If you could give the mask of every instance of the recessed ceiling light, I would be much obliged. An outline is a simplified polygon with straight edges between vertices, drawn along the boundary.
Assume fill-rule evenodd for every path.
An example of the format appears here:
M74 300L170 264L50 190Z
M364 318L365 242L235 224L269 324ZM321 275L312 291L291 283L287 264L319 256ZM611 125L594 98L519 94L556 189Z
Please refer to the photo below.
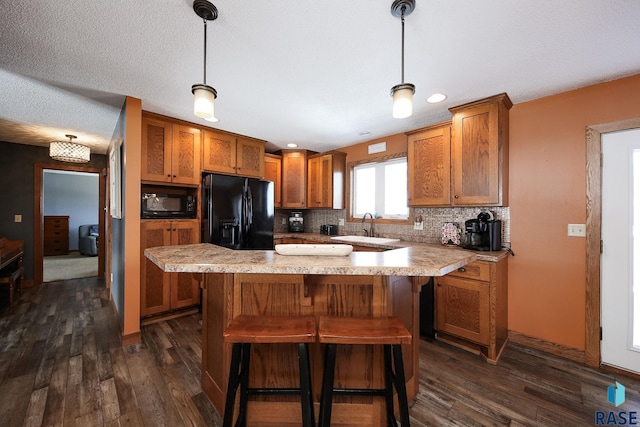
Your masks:
M434 93L429 97L427 98L427 102L430 103L438 103L444 101L447 97L446 95L439 93Z
M298 146L297 144L293 143L289 143L288 142L287 147L292 148L297 148Z
M215 117L211 117L213 118L204 118L204 120L211 122L219 122L219 119Z

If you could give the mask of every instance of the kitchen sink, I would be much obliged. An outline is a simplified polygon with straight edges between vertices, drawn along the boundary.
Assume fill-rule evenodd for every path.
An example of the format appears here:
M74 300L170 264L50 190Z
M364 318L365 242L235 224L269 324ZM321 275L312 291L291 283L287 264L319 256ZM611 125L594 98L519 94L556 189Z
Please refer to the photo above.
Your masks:
M390 243L397 242L401 239L391 238L386 238L372 237L352 235L346 236L335 236L330 239L348 242L359 243L385 244Z

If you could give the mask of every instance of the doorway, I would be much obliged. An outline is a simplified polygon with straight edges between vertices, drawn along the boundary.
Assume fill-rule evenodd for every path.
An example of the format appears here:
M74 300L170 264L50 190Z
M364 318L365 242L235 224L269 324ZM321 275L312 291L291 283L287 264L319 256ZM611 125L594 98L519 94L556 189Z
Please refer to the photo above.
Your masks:
M98 257L97 245L100 239L98 227L99 204L98 200L99 186L99 178L97 173L45 169L43 176L43 205L44 227L43 262L43 283L98 276Z
M640 128L602 134L602 234L603 248L601 256L601 325L602 329L601 352L601 360L603 364L640 374Z
M101 169L71 165L63 165L35 164L34 197L34 285L37 286L43 283L44 274L44 256L45 250L44 245L45 233L44 229L45 197L44 177L45 171L50 172L77 172L97 176L98 180L97 190L98 210L94 217L96 224L89 225L97 225L98 242L96 242L97 252L97 276L103 279L105 270L105 245L104 243L105 239L100 237L105 236L105 225L106 179ZM65 214L60 216L71 216ZM70 246L74 246L70 241ZM76 228L75 233L79 232Z

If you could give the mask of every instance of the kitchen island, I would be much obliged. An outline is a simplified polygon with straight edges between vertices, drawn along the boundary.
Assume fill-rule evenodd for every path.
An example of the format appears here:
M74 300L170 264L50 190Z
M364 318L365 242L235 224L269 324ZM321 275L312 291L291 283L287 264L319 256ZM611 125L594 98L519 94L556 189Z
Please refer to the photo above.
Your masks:
M419 381L419 290L433 276L442 276L475 260L476 253L421 244L380 252L354 252L347 256L283 256L268 250L235 251L208 244L148 248L144 253L148 258L166 272L190 272L200 276L203 290L202 388L220 413L224 406L231 346L223 343L222 332L232 319L239 314L266 316L303 314L345 316L370 316L393 315L400 318L413 336L412 343L403 347L408 396L410 400L418 393ZM294 347L265 345L253 347L250 385L258 387L297 387L297 353ZM350 346L338 349L335 383L340 386L381 388L383 383L381 349L369 346ZM385 426L384 400L380 398L339 396L334 400L332 426ZM298 399L289 396L264 397L251 401L248 407L248 425L300 426L300 408ZM322 375L322 349L318 343L310 348L315 408L317 413Z

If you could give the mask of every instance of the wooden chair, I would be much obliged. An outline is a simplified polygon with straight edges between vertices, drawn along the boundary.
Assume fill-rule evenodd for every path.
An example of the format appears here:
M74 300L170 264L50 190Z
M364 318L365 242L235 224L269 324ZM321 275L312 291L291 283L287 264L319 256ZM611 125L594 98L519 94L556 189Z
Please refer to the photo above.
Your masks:
M248 396L252 394L273 395L295 394L300 395L303 427L314 427L314 420L308 343L315 342L316 338L316 324L314 316L258 316L240 315L233 319L223 334L225 343L233 343L225 408L223 418L223 427L232 427L237 388L240 387L240 403L239 412L235 426L246 426L246 417ZM248 388L251 348L251 343L268 343L272 344L293 343L298 345L300 388Z
M394 414L393 387L397 393L401 426L409 426L408 404L401 344L411 344L411 335L405 326L397 317L352 318L321 316L318 325L318 342L326 344L319 418L319 427L330 426L333 394L351 395L384 396L386 404L387 424L393 427L397 426ZM385 378L385 389L340 389L334 388L334 377L336 357L336 347L338 345L355 345L364 344L383 345Z

